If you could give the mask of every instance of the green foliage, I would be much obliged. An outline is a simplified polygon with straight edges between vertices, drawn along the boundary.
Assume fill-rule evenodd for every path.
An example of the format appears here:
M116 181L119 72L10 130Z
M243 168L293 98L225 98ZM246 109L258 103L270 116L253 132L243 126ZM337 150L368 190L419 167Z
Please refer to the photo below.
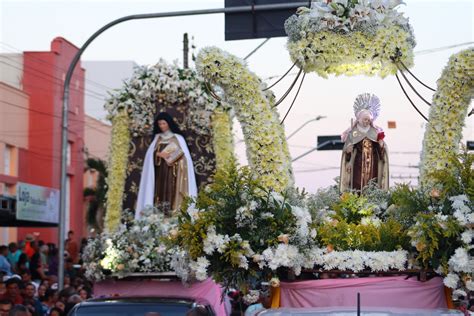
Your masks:
M249 280L260 275L273 273L268 269L260 269L257 262L253 262L252 255L261 253L268 248L277 245L282 242L278 237L287 236L292 243L296 241L297 231L296 218L292 212L292 206L289 202L289 195L293 201L304 196L304 192L293 191L284 196L264 190L249 168L238 168L234 165L230 167L218 170L214 178L214 182L199 192L197 199L188 201L181 209L178 221L178 232L176 236L171 238L171 243L180 247L188 252L191 260L196 260L201 257L205 257L211 262L207 272L218 282L222 282L225 286L236 286L240 287ZM215 234L227 239L225 246L221 251L213 250L206 252L205 243L211 228L215 227ZM248 269L242 268L242 257L248 258Z
M373 215L375 206L369 203L366 197L357 195L353 193L344 193L341 197L339 202L332 206L335 212L334 218L340 221L345 221L348 223L359 223L363 217L369 217Z
M336 250L342 251L349 250L378 251L393 251L401 249L406 249L409 245L409 238L402 226L393 219L389 219L388 221L377 224L372 223L364 224L349 223L343 220L334 222L324 225L319 226L318 233L318 238L320 243Z
M408 228L412 226L415 222L415 216L420 212L425 212L430 207L430 201L427 195L418 189L411 188L408 184L397 184L393 190L392 188L390 203L391 204L386 213L387 216L394 219L403 225L403 227Z
M416 223L409 229L408 233L412 240L412 244L416 247L418 254L417 259L424 268L431 267L436 268L440 266L446 266L450 256L461 244L458 237L462 229L457 221L451 216L442 216L431 213L426 214L420 213L415 217Z
M439 184L441 190L440 194L443 199L449 196L453 196L462 194L466 194L472 202L474 199L474 153L470 153L465 149L459 153L451 155L449 161L453 168L449 169L438 170L428 174L432 178Z

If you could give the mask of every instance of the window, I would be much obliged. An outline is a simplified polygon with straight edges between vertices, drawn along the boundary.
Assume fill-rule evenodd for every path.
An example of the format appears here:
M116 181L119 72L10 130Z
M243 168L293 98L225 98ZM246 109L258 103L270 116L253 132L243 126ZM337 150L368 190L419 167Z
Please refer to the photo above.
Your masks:
M5 145L4 154L4 159L3 173L7 175L11 175L11 173L12 165L11 167L12 161L13 147L9 145Z
M67 149L67 165L68 167L71 166L72 156L71 157L72 151L72 143L70 142L68 142Z

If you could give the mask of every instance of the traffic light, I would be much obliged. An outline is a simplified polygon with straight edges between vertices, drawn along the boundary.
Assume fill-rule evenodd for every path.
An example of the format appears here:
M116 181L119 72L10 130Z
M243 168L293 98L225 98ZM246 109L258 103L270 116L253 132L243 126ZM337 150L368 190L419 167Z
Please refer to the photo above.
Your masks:
M288 9L268 10L239 13L225 13L225 40L232 40L251 39L262 38L285 37L286 33L284 29L284 22L293 14L295 14L297 8L308 3L294 2L294 7ZM291 4L293 1L283 0L225 0L225 8L229 8L243 6L281 4Z

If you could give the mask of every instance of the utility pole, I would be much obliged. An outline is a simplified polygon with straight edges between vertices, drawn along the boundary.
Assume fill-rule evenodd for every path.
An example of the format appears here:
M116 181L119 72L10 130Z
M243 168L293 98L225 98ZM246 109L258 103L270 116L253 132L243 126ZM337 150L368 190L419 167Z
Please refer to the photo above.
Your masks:
M189 50L189 46L188 33L184 33L183 38L183 66L185 69L189 68L188 60Z

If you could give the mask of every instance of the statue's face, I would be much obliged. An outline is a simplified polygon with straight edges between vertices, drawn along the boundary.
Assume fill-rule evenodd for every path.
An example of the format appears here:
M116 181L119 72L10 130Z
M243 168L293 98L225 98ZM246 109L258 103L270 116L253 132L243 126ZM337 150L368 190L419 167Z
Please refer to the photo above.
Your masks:
M163 133L168 131L169 129L169 127L168 123L164 120L159 120L158 122L158 126L161 132L163 132Z
M369 126L371 122L371 118L369 113L361 113L361 114L358 120L359 124L364 127L368 127Z

